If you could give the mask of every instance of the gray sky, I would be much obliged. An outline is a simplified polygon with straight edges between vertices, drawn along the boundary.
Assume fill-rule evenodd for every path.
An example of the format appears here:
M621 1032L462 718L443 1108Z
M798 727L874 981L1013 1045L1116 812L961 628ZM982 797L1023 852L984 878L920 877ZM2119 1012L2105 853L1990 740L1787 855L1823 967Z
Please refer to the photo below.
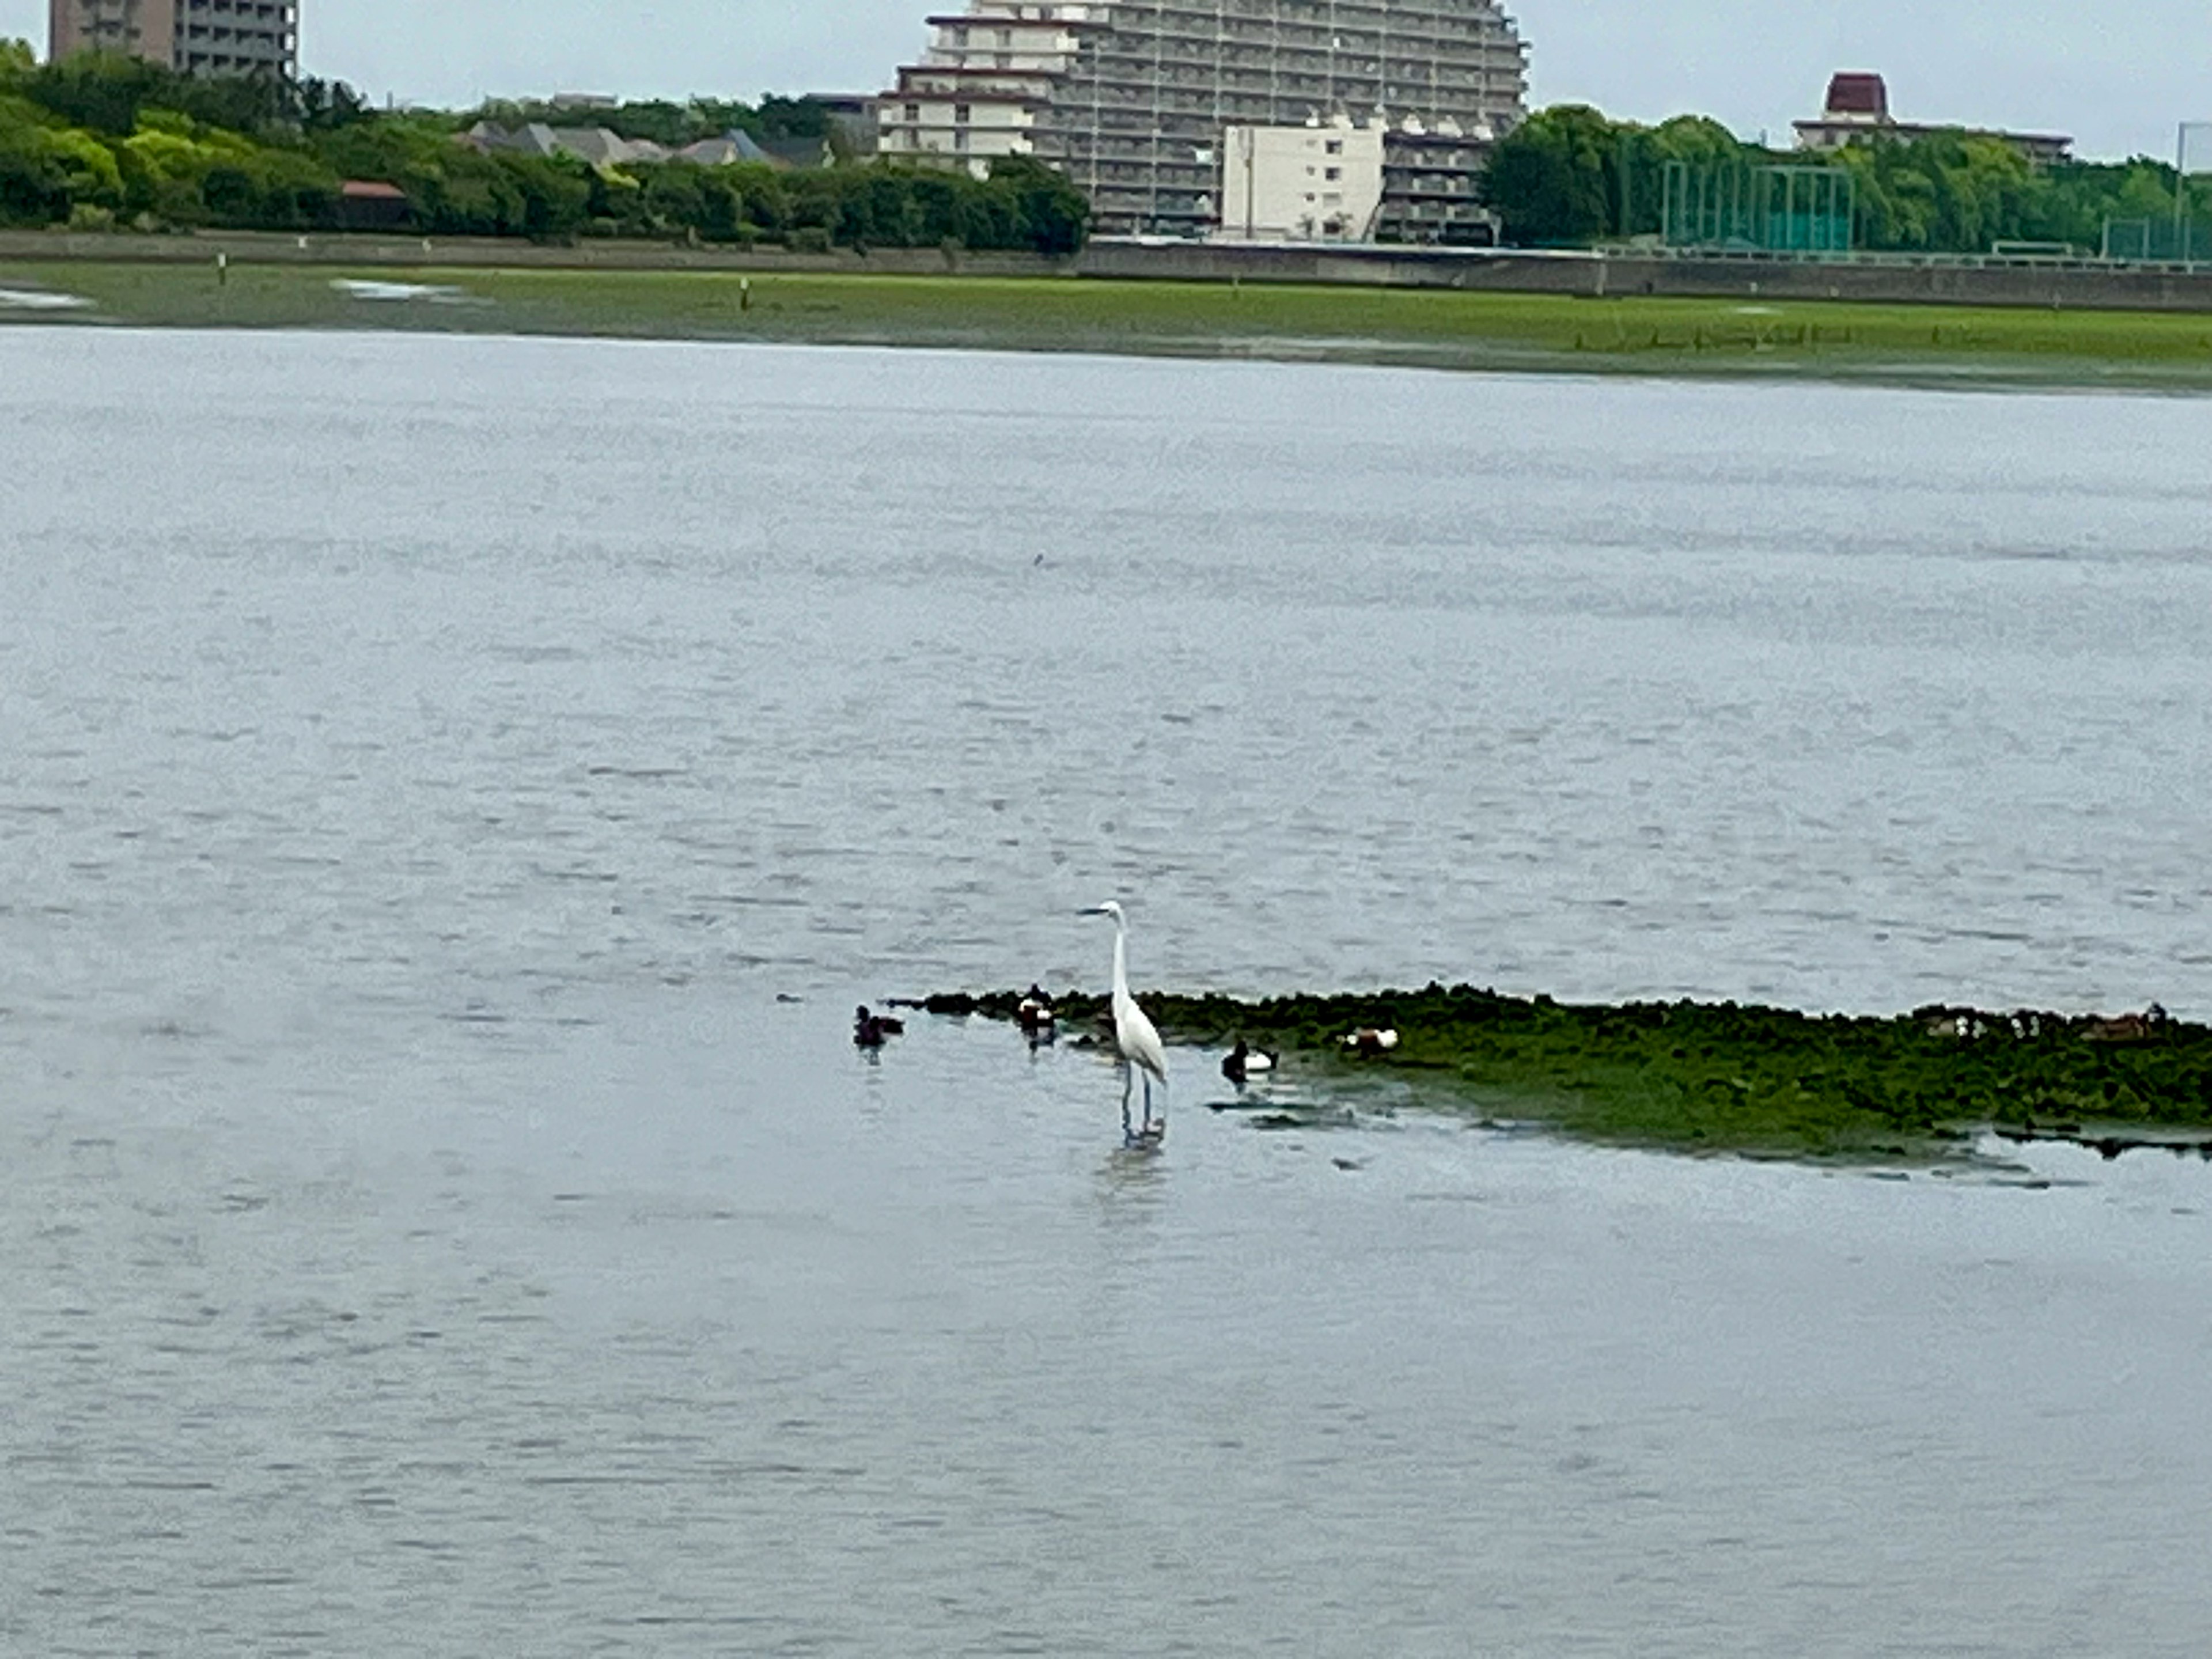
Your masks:
M2090 156L2172 153L2177 122L2212 117L2212 35L2203 0L1523 0L1516 9L1533 49L1534 97L1538 103L1578 100L1643 119L1692 109L1717 115L1746 135L1785 136L1790 118L1813 112L1832 69L1884 70L1899 112L1909 117L2069 131ZM302 0L307 71L347 80L378 97L459 105L485 96L583 88L634 95L879 89L925 39L920 19L954 0ZM0 0L0 32L43 41L46 0Z

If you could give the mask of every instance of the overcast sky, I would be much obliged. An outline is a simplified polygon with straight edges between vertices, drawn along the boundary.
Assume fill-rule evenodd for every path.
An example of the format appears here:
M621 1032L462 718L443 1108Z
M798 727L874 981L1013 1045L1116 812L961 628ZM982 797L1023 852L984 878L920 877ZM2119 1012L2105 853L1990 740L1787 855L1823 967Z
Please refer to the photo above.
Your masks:
M2179 120L2212 118L2212 35L2203 0L1524 0L1515 9L1531 45L1534 101L1591 101L1616 114L1650 119L1687 109L1716 114L1745 135L1784 137L1791 118L1814 112L1830 71L1851 67L1884 70L1904 116L2072 132L2087 155L2172 155ZM921 17L956 0L302 0L305 69L404 100L464 105L485 95L585 89L633 95L879 89L924 41ZM0 33L43 43L46 0L0 0Z

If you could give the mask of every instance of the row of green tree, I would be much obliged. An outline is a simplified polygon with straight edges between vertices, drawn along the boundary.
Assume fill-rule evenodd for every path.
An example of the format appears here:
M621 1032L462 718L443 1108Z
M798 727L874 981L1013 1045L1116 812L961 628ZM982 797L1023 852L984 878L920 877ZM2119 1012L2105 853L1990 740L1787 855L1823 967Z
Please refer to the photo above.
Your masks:
M476 118L510 119L519 112L500 106L468 112L378 112L342 84L188 78L133 58L89 54L41 67L21 43L0 42L0 225L311 230L343 224L343 181L386 182L405 193L411 228L432 236L525 236L546 240L617 235L738 245L770 240L804 248L958 246L975 249L1073 252L1087 235L1089 204L1063 177L1024 157L998 161L987 179L872 164L795 171L671 162L596 168L575 158L480 152L459 138ZM678 143L735 127L764 137L826 136L828 113L802 100L769 99L758 106L707 103L629 105L581 118L633 136Z
M1087 235L1089 204L1061 176L1026 158L1002 158L988 179L877 165L849 165L786 172L757 165L706 167L679 161L594 168L578 160L480 153L457 143L443 118L392 116L353 123L316 139L318 158L343 177L390 182L406 192L416 222L430 234L525 235L549 240L601 234L738 244L770 240L799 246L896 247L956 244L969 249L1073 252Z
M2183 182L2173 166L2143 157L2117 164L2075 162L2038 167L2003 140L1957 130L1906 142L1881 137L1852 143L1832 158L1855 177L1857 246L1874 251L1982 253L2001 240L2064 243L2093 252L2100 246L2108 220L2172 222ZM1518 246L1574 246L1659 235L1663 228L1665 177L1670 161L1700 169L1805 164L1802 153L1777 153L1742 142L1717 121L1686 115L1656 126L1616 121L1586 106L1560 106L1533 115L1498 144L1486 185L1488 199L1503 221L1506 240Z

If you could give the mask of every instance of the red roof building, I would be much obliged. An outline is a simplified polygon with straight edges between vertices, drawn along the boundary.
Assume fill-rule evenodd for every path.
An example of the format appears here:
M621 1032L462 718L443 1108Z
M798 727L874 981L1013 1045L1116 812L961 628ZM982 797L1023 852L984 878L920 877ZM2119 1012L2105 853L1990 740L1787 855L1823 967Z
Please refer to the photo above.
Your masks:
M1822 117L1794 123L1801 149L1833 153L1854 143L1879 138L1908 143L1941 133L1950 132L1999 140L2018 149L2033 164L2047 165L2071 161L2074 139L2068 136L1966 127L1958 125L1900 122L1892 115L1885 78L1879 74L1841 71L1832 78Z
M1858 118L1878 123L1888 121L1890 115L1886 80L1876 73L1839 72L1831 80L1825 107L1830 118Z
M404 228L408 222L412 204L404 191L386 182L349 179L341 183L337 213L339 228L350 230L386 230Z

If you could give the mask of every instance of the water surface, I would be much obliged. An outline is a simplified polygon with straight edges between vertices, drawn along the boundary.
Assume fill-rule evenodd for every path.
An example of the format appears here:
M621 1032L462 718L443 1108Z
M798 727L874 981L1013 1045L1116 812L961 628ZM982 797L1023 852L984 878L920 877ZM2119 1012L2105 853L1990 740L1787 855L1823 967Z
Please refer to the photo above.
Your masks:
M1578 996L1701 994L1881 1011L1938 999L2211 1014L2206 405L2185 401L1436 376L1357 369L475 340L48 331L0 336L0 1162L1 1639L32 1653L238 1651L2195 1653L2212 1609L2192 1554L2212 1525L2202 1436L2212 1199L2201 1163L2038 1152L2031 1168L1894 1181L1595 1152L1362 1103L1341 1127L1273 1135L1207 1110L1212 1056L1180 1056L1174 1143L1154 1164L1115 1156L1112 1073L986 1026L928 1024L872 1065L844 1042L850 1005L893 991L1102 977L1106 938L1071 913L1115 891L1131 899L1139 981L1257 992L1456 978Z

